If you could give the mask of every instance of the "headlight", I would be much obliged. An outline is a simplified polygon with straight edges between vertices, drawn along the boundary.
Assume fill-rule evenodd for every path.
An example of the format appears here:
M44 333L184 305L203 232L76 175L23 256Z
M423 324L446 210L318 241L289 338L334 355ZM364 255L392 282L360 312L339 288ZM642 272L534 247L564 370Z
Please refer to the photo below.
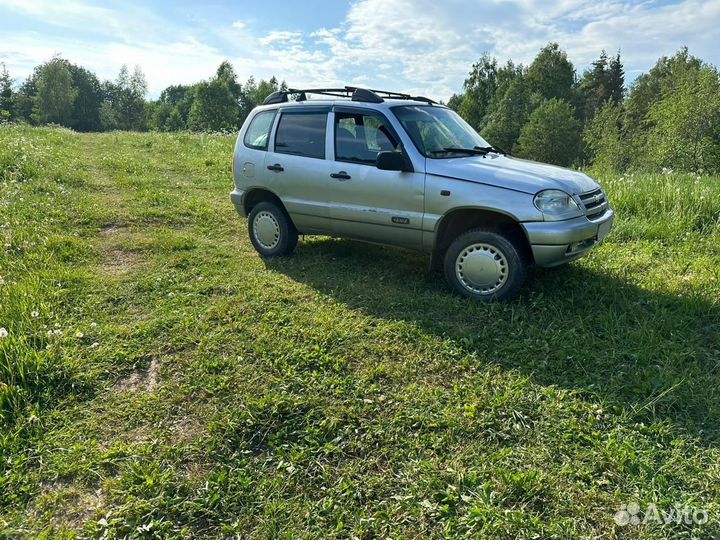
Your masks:
M535 196L534 201L536 208L545 214L556 216L567 214L574 214L580 212L580 208L572 197L564 191L558 190L545 190L540 192Z

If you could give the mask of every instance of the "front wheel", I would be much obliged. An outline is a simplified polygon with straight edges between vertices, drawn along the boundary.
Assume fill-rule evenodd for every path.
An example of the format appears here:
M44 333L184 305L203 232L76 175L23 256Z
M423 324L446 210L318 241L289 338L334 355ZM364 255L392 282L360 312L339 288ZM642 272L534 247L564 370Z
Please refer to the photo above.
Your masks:
M293 252L298 242L298 233L286 212L275 204L271 202L262 202L254 206L248 217L248 230L251 242L257 251L264 257L286 256Z
M461 295L486 302L505 301L517 296L526 278L527 269L519 250L508 238L498 232L481 229L473 229L462 234L453 241L446 252L444 266L445 276L450 286Z

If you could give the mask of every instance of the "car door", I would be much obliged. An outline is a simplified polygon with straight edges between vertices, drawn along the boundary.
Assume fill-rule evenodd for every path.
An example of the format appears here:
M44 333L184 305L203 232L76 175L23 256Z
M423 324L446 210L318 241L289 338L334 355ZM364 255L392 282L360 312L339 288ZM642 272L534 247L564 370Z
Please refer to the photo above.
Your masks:
M424 172L414 172L380 170L375 165L377 153L381 151L401 151L401 144L396 132L385 116L380 112L373 109L336 106L330 116L332 148L329 176L331 180L327 194L331 200L330 215L335 234L340 236L415 248L421 247L424 197Z
M280 110L280 114L264 164L268 187L280 197L299 232L311 234L332 234L332 229L329 210L330 203L327 197L327 188L328 180L326 155L327 149L327 142L326 138L329 106L291 106Z

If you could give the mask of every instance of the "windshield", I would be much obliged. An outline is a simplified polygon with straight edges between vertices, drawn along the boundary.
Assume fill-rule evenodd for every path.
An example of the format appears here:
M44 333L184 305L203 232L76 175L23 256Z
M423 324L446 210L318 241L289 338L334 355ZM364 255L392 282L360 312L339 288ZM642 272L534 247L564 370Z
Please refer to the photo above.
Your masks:
M462 149L471 150L481 148L486 148L490 146L480 135L455 112L447 108L434 106L398 106L391 109L401 123L418 149L424 156L432 158L442 158L455 157L459 154L466 154Z

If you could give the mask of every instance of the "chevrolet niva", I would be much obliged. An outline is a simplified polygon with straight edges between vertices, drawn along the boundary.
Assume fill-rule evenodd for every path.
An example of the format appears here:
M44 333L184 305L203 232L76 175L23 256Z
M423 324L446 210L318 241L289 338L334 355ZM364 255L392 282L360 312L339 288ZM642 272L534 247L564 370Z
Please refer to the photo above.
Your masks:
M348 87L333 89L290 90L273 93L249 115L239 133L233 156L234 189L230 197L239 214L248 218L249 237L256 250L264 257L291 255L301 234L343 237L430 252L432 263L442 264L448 284L461 295L485 301L507 300L519 294L529 266L550 267L576 260L608 235L615 217L604 192L592 178L580 172L512 157L489 144L454 111L429 99L399 93ZM310 93L322 96L309 99Z

